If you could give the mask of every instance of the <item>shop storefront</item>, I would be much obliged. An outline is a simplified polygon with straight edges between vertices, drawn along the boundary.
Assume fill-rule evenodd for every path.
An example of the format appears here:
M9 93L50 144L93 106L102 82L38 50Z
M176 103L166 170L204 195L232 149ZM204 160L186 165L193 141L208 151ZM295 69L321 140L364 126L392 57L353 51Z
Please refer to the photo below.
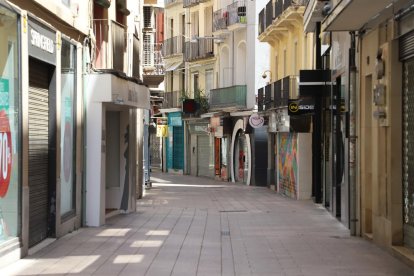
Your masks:
M77 113L77 102L78 98L77 87L78 80L77 73L77 68L78 64L77 59L77 46L70 42L69 38L63 36L61 51L61 73L60 122L60 173L61 177L60 188L60 215L63 222L72 217L76 214L76 170L77 148L77 131L76 127Z
M214 165L214 137L210 135L208 124L208 121L203 121L201 120L196 122L188 121L188 127L190 138L189 149L186 150L190 153L190 175L208 177L213 178L215 174Z
M226 117L210 117L210 131L211 135L214 140L214 172L216 179L224 181L228 181L229 177L229 163L228 161L230 136L231 124L231 120Z
M20 246L19 239L21 235L21 145L21 100L20 96L21 86L19 74L20 70L19 52L20 34L18 30L20 25L20 16L0 3L1 24L0 27L0 60L0 169L0 252L6 252L3 254L13 254L14 258L19 258L19 250ZM1 250L5 246L13 250ZM0 260L6 256L0 255Z
M182 119L181 112L173 112L168 114L168 136L166 139L166 148L167 170L169 172L178 172L182 173L184 168L184 128Z

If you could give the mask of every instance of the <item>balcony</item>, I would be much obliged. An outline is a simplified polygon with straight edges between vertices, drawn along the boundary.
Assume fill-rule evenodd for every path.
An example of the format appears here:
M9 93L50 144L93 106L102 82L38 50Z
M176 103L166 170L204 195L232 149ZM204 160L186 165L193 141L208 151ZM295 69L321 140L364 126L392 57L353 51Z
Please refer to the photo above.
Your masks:
M184 52L184 36L176 36L171 38L165 39L163 44L162 51L164 58L167 58L178 55L182 55Z
M264 111L274 109L284 108L287 107L289 98L298 98L298 76L288 76L284 78L270 84L258 90L258 111Z
M213 111L224 110L222 109L235 110L242 109L246 108L246 104L247 86L245 85L238 85L234 86L223 88L214 89L210 91L210 110Z
M163 109L172 108L181 108L182 104L182 98L181 91L173 91L171 92L165 92L162 94L160 95L163 95L163 102L162 107Z
M227 8L229 16L228 24L230 30L233 30L246 27L247 23L247 12L245 0L239 0L228 6Z
M198 0L183 0L183 7L185 8L189 8L193 6L197 5L202 1Z
M165 72L164 67L164 63L162 53L162 44L158 43L156 44L148 43L144 43L143 46L144 51L143 54L143 73L144 83L148 85L155 86L159 85L164 79L164 74Z
M93 62L94 69L99 69L114 70L126 73L124 60L126 51L126 28L121 24L114 21L104 19L102 20L93 20L93 26L94 34L96 39L95 52L95 58Z
M172 6L176 4L179 4L183 2L182 0L164 0L164 6L167 7Z
M303 26L303 15L305 10L305 6L309 0L278 0L275 2L269 1L265 8L260 12L259 17L259 40L262 42L268 42L279 38L279 36L283 36L290 30L292 26Z
M224 32L227 31L228 21L228 14L227 10L221 9L216 11L213 14L213 30L214 34L219 35L219 34Z
M259 23L258 21L259 31L258 29L259 36L264 32L266 28L265 29L266 24L265 15L265 9L261 9L263 10L259 13Z
M210 58L214 57L213 44L213 39L209 38L198 38L197 41L193 42L194 41L189 41L185 42L184 61L189 62L197 61L198 60Z

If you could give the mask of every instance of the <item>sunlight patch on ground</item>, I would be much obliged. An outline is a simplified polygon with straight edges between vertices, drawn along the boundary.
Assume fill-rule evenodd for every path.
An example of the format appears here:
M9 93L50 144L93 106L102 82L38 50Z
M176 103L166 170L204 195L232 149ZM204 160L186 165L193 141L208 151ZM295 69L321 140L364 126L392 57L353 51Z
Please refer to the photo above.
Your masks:
M147 232L146 235L162 236L167 236L171 233L170 232L169 230L151 230Z
M161 247L163 243L163 241L161 240L137 240L131 244L131 247Z
M2 269L0 269L0 275L33 275L38 274L34 272L33 274L25 273L23 273L24 270L28 268L37 264L37 261L33 259L22 259Z
M166 183L171 183L171 181L163 180L163 179L151 176L151 182Z
M114 259L113 264L120 264L137 263L141 263L144 258L144 255L119 255Z
M103 237L116 237L125 236L131 229L128 228L124 229L116 228L112 228L110 229L106 229L104 230L96 236Z
M92 255L88 256L69 256L65 257L59 261L57 266L54 266L54 267L53 271L47 272L47 274L61 274L68 273L68 268L67 264L73 264L73 268L71 270L70 268L70 273L80 273L82 272L91 265L99 259L100 255Z
M0 275L51 275L73 273L82 273L85 269L91 265L99 259L100 255L90 255L88 256L67 256L60 259L56 258L34 259L22 259L10 266L3 270L0 270ZM53 268L51 270L51 266L47 266L44 264L53 264ZM29 269L32 267L36 267L39 269Z
M188 187L205 188L224 188L228 186L223 185L205 185L187 184L169 184L157 183L153 183L153 187L157 187L155 186L162 187Z

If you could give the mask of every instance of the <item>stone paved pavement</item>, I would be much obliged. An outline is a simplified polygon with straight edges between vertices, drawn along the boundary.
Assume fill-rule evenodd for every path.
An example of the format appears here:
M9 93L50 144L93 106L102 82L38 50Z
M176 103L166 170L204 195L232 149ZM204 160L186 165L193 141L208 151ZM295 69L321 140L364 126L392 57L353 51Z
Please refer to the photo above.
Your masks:
M266 188L250 187L230 183L216 182L207 179L165 174L152 174L153 188L147 192L146 198L138 202L138 212L133 214L120 215L109 220L106 226L99 228L85 228L65 236L37 253L19 261L0 271L0 275L183 275L363 275L414 275L414 271L382 249L367 241L349 236L348 230L322 208L309 201L296 201L282 197Z

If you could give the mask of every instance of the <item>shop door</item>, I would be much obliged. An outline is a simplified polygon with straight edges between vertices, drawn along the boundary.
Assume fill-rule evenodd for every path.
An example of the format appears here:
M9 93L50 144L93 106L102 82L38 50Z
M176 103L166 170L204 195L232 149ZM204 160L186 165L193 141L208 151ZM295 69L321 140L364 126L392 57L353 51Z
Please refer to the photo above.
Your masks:
M239 133L236 144L235 151L235 160L236 164L234 173L235 175L236 182L239 182L246 183L248 175L248 161L249 161L247 157L247 146L246 139L244 134Z
M53 212L49 215L50 203L50 196L53 192L51 188L51 182L54 168L49 165L53 163L54 146L50 147L53 141L50 136L51 132L51 127L49 123L50 109L49 103L50 99L49 89L51 77L51 71L48 65L39 61L30 58L29 65L29 130L29 173L28 177L29 189L29 247L30 247L40 242L52 234L51 232L53 223L52 219Z
M410 247L414 248L414 196L413 198L414 190L414 59L404 62L404 72L403 79L404 87L403 110L403 166L403 202L404 220L403 218L404 226L404 244Z
M173 129L173 167L174 169L178 169L180 170L184 168L184 129L182 126L178 127L179 126L174 126Z
M161 142L160 138L156 136L156 127L155 127L151 125L149 127L149 135L150 143L149 147L150 153L150 167L153 168L162 168L162 163L161 152L162 154Z
M202 176L211 177L212 175L209 167L210 163L210 155L209 136L205 135L198 135L197 140L197 168L198 176Z
M346 117L343 109L345 105L344 98L344 87L342 78L338 78L336 81L336 85L334 91L333 103L334 109L332 113L332 136L333 142L332 146L333 158L332 162L333 166L332 173L333 178L332 182L333 186L333 206L332 206L334 215L339 218L349 228L349 190L347 174L347 146L348 142L346 136Z

